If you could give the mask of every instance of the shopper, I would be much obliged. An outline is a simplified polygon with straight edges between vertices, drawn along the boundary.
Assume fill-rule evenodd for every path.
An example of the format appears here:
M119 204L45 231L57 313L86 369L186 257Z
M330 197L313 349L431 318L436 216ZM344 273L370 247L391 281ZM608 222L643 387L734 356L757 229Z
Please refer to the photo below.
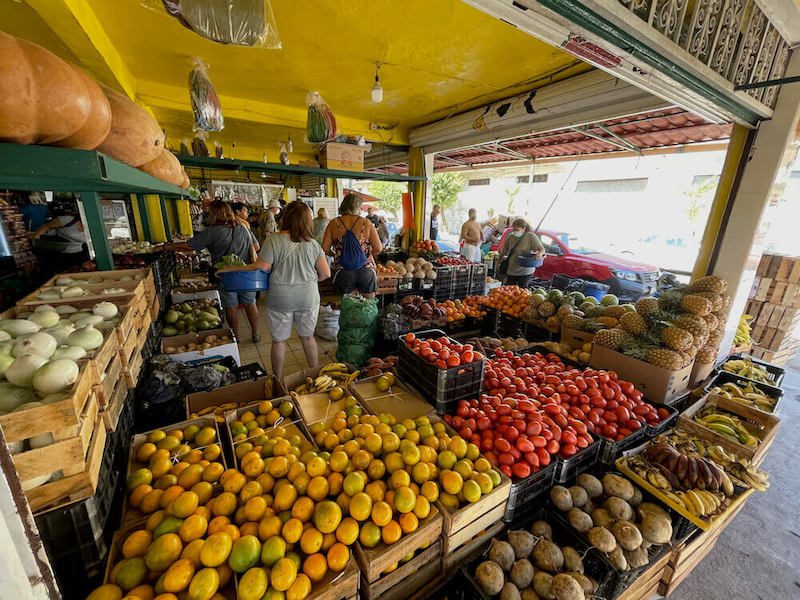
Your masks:
M271 212L273 217L276 224L276 231L281 229L281 219L282 217L281 212L283 207L281 203L278 199L274 199L269 202L268 207L268 211Z
M522 218L512 221L512 231L507 235L499 254L499 265L507 258L506 276L504 283L508 285L517 285L522 288L527 288L535 271L535 266L527 266L520 263L520 256L527 262L534 258L543 258L545 251L544 247L536 234L532 232L527 222Z
M385 217L379 216L376 228L380 242L384 247L388 244L389 238L388 224Z
M172 248L177 250L188 249L196 250L207 249L211 256L211 264L215 264L227 255L235 255L248 264L255 260L256 256L252 233L238 221L230 205L220 200L215 200L208 206L207 227L185 243L173 244ZM252 341L257 342L261 340L258 330L258 311L256 305L256 292L230 292L220 289L221 304L225 311L227 323L238 339L239 307L243 308L252 332Z
M320 297L317 282L329 278L330 272L326 257L319 244L313 237L312 210L300 200L288 204L283 214L284 229L274 235L269 235L256 261L245 268L229 267L226 271L263 269L270 272L269 289L266 294L267 318L272 339L271 352L272 370L278 379L282 381L287 341L290 337L293 325L299 335L309 367L314 368L318 366L318 347L314 336L320 303Z
M475 263L481 262L480 244L482 240L482 232L480 224L477 221L477 213L475 208L469 209L469 219L461 226L460 240L463 244L461 254L468 260Z
M367 209L367 214L366 218L373 224L373 226L377 227L379 221L379 217L377 214L377 209L373 206L369 206Z
M429 239L433 241L437 241L440 227L441 217L441 208L439 204L434 204L431 211L430 220L430 235Z
M256 227L256 236L261 246L263 246L268 235L269 234L276 233L278 229L277 223L274 217L274 213L270 210L263 210L259 215Z
M89 260L87 237L79 214L66 214L53 218L29 234L32 240L40 240L44 237L41 244L34 244L34 249L40 257L40 262L48 272L61 272Z
M356 290L368 298L374 297L377 287L376 267L374 258L383 248L375 228L369 220L359 216L361 200L356 194L348 194L343 200L339 208L340 217L330 222L324 234L322 247L326 254L333 257L333 285L335 290L342 295L350 293Z
M321 246L325 231L330 221L328 215L327 210L323 207L318 209L317 217L313 220L314 237Z
M231 204L233 212L240 224L244 226L251 233L255 251L258 252L260 248L260 242L255 234L253 234L249 220L249 208L243 203L239 202L235 202Z

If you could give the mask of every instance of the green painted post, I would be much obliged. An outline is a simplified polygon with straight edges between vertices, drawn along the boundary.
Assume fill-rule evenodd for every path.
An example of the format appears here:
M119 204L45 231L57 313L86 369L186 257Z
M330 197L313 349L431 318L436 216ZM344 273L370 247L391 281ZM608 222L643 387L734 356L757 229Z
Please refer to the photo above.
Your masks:
M171 230L167 213L165 198L163 194L159 194L159 199L161 210L161 214L165 232L165 235L168 242L171 242L172 240Z
M137 202L143 230L142 233L146 241L152 242L152 237L149 220L146 201L143 195L136 195Z
M178 198L172 197L169 200L170 206L172 211L173 219L176 229L176 233L181 233L179 214L177 204Z
M114 261L103 224L102 213L100 202L100 195L96 192L81 192L80 195L84 212L86 219L92 244L95 254L95 261L99 270L114 270Z

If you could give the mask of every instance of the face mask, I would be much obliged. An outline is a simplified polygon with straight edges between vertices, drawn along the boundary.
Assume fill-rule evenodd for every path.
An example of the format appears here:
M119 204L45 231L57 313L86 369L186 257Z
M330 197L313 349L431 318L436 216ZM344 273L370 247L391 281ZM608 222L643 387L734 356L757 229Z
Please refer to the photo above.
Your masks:
M513 230L512 235L518 238L521 237L524 233L524 231L514 231Z

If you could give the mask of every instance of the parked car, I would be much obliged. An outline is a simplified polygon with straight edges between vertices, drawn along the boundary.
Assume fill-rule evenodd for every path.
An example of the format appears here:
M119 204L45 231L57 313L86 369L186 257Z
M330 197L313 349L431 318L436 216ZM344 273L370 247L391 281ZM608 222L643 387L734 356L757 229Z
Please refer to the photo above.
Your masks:
M535 276L541 279L550 280L554 275L559 274L591 281L599 282L609 285L609 292L616 295L623 301L634 301L643 296L654 294L657 290L657 285L660 273L656 266L602 253L583 247L571 248L569 244L570 238L569 233L541 230L536 232L546 250L546 256L542 266L537 268ZM499 251L512 228L507 228L503 233L498 244L490 249Z

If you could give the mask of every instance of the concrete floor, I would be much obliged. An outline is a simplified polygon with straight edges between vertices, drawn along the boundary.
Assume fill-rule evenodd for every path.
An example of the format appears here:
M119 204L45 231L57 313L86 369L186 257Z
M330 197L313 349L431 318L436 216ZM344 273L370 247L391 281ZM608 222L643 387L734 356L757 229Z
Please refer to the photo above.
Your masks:
M779 408L782 424L762 466L770 473L771 487L765 494L754 493L733 523L727 527L710 553L668 598L672 600L781 600L800 597L800 485L800 369L800 360L787 372L783 385L785 395Z

